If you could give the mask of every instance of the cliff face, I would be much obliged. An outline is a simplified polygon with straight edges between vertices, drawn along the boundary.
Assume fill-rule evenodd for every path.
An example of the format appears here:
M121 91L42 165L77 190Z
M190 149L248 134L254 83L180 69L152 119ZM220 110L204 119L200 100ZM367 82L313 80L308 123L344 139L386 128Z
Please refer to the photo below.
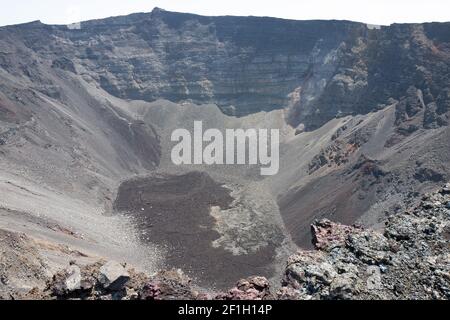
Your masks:
M296 126L302 122L307 129L315 129L336 116L362 114L385 107L408 96L408 89L413 88L423 96L422 107L426 114L425 125L432 127L446 124L450 104L448 87L449 49L449 24L397 25L373 29L363 24L344 21L296 21L268 18L246 17L205 17L189 14L174 13L156 9L151 13L81 23L79 28L70 29L65 26L48 26L37 23L1 29L6 41L20 41L35 55L52 59L54 67L73 71L94 82L110 93L120 98L153 101L161 97L176 102L191 101L198 104L215 103L226 113L239 116L288 107L291 111L290 122ZM1 65L8 69L13 52L3 52L0 58Z

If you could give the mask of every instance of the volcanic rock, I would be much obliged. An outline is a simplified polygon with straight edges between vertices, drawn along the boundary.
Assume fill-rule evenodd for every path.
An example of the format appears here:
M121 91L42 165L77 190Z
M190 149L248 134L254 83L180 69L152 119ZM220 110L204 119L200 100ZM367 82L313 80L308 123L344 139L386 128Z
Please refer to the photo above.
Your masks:
M122 289L127 282L129 281L130 277L124 266L118 263L112 262L108 262L100 268L99 272L99 276L98 280L105 289L116 291Z

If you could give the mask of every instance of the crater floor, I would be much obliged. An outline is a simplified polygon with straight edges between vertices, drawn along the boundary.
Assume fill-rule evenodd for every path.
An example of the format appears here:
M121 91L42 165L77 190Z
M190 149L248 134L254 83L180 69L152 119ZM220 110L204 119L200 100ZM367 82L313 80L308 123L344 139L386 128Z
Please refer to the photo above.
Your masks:
M226 288L232 286L237 280L256 274L272 277L274 273L273 266L276 246L272 243L261 247L255 252L248 254L235 254L219 246L214 246L214 241L220 238L220 234L216 229L216 219L211 213L211 208L228 209L233 202L230 190L213 180L207 173L199 172L191 172L186 174L176 175L167 175L160 174L149 177L134 179L125 182L120 186L115 205L116 211L132 215L141 234L141 240L161 247L165 253L165 260L168 267L180 268L196 279L200 285L211 287Z

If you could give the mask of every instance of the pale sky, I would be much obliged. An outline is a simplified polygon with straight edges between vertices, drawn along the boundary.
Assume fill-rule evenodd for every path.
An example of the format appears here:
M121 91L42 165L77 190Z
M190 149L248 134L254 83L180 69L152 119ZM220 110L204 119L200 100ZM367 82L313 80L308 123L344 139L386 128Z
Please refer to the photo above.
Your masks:
M171 11L187 12L205 15L215 15L268 16L301 20L310 19L331 19L348 20L387 25L392 23L444 21L450 21L450 0L274 0L160 0L36 0L0 0L0 26L21 23L38 20L48 24L67 24L75 22L139 12L150 12L155 6Z

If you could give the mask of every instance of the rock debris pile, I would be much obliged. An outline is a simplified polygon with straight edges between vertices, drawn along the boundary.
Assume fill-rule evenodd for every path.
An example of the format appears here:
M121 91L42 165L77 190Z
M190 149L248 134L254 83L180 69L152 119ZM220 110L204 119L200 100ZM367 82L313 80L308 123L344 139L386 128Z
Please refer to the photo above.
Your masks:
M365 229L357 225L347 226L335 223L325 219L315 222L311 227L315 250L310 251L300 250L289 258L280 288L271 288L266 278L256 276L241 280L229 292L213 293L196 289L189 278L180 270L162 271L151 277L120 264L111 262L102 262L82 267L73 263L66 269L53 276L45 290L34 289L22 298L31 299L72 299L129 300L136 299L149 300L182 299L194 300L205 299L236 300L295 299L309 300L314 299L450 299L450 183L437 192L425 195L417 207L404 213L391 216L386 222L383 232Z

